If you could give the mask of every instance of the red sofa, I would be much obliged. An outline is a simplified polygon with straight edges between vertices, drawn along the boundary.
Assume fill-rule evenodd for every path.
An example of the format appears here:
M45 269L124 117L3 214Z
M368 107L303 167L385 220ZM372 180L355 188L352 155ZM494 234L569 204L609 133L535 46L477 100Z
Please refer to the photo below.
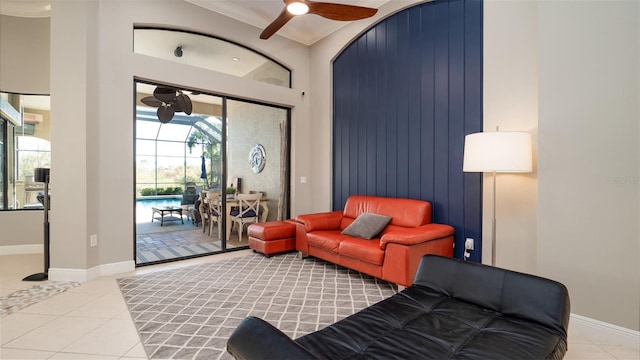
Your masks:
M338 211L300 215L296 216L296 250L303 253L394 283L405 286L411 286L420 260L424 254L435 254L449 257L453 257L453 242L454 228L448 225L431 223L431 204L426 201L410 199L367 196L356 195L348 198L343 211ZM370 240L341 234L343 230L353 222L361 213L373 213L392 217L390 222L377 237Z

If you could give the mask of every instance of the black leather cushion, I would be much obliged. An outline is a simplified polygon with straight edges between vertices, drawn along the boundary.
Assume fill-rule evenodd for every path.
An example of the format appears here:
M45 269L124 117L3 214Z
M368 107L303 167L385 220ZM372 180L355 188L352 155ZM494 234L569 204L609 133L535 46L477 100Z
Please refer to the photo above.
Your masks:
M535 322L506 316L438 293L426 287L414 286L398 294L317 332L298 338L296 342L318 357L325 359L368 359L381 358L424 359L561 359L566 350L566 343L564 334Z
M424 257L419 266L413 284L423 286L463 301L471 302L481 307L497 311L507 316L521 317L527 320L543 324L557 331L566 333L570 312L569 294L565 286L555 281L541 277L470 262L430 255Z
M564 285L548 279L484 265L431 255L426 255L422 260L417 271L413 286L389 298L328 327L295 340L318 357L329 359L398 358L442 359L562 359L567 349L567 331L570 309L568 292Z

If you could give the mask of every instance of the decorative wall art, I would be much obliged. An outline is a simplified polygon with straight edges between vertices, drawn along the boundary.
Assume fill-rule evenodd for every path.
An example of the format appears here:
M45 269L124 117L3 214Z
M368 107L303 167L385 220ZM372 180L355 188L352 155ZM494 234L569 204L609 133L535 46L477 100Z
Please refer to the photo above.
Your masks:
M249 162L252 169L255 174L262 172L265 166L266 160L266 152L264 148L261 144L257 144L250 149L249 156Z

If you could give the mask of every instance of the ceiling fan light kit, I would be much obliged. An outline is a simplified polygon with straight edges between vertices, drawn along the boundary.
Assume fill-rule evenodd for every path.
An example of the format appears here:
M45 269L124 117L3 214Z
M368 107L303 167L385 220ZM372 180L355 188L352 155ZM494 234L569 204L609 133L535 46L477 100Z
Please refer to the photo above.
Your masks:
M308 13L309 9L309 6L304 3L300 2L293 2L287 5L287 11L292 14L295 15L302 15Z
M344 21L350 21L359 20L371 17L377 13L378 9L352 5L322 2L307 0L284 0L285 7L277 18L270 23L263 31L260 35L260 39L268 39L273 35L289 21L295 16L307 14L314 14L331 20Z

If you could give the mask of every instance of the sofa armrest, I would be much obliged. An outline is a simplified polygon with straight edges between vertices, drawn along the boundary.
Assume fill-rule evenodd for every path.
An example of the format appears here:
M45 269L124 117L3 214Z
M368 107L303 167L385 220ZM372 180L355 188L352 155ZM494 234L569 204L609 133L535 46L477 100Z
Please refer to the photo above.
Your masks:
M343 211L334 211L330 212L327 212L308 214L299 215L294 219L298 222L304 224L307 232L319 230L335 230L340 228L341 223L343 215Z
M245 359L318 359L312 353L270 324L263 320L253 316L249 316L243 320L237 328L232 333L227 343L227 351L236 359L244 360Z
M397 228L383 234L380 240L380 248L384 250L388 243L395 243L408 246L417 244L454 235L454 228L448 225L431 223L415 228Z

